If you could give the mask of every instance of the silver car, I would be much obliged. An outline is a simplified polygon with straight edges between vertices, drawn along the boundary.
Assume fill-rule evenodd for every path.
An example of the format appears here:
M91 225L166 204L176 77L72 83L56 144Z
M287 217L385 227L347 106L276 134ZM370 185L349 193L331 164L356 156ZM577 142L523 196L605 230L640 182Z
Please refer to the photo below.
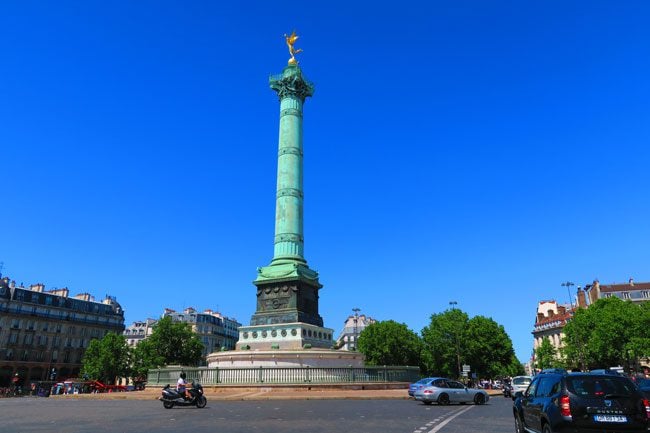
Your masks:
M486 391L479 389L468 388L460 382L445 378L435 378L432 382L430 386L417 390L414 395L415 399L428 405L435 402L441 405L447 405L451 403L473 403L479 405L485 404L489 400L489 396Z

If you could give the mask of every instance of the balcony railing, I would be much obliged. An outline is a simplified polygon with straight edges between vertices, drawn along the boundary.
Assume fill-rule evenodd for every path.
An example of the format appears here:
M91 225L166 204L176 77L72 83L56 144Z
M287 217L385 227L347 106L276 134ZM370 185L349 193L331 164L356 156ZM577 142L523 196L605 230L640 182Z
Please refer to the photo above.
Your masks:
M277 385L306 384L344 384L367 383L404 382L414 382L420 379L420 372L418 367L402 366L379 366L375 367L267 367L245 368L179 367L171 367L149 370L147 382L149 386L175 384L181 372L185 372L188 380L196 381L204 385L265 385L273 384Z

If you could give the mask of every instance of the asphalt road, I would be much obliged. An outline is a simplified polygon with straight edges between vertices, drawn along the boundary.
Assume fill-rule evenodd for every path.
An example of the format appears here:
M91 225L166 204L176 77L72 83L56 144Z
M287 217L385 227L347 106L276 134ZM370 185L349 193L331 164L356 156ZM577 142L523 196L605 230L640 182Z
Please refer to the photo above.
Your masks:
M73 400L38 398L0 399L0 431L10 433L88 433L117 432L160 433L171 432L222 433L330 433L340 431L353 431L357 433L513 433L514 427L511 411L512 400L494 396L486 406L465 405L427 406L412 400L298 400L248 401L209 401L206 408L176 407L166 410L159 401L99 400Z

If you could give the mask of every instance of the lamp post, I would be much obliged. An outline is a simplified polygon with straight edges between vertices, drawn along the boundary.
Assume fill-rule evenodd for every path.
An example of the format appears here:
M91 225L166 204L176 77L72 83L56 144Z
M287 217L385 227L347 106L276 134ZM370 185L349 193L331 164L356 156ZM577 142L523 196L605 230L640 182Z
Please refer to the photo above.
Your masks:
M457 368L457 377L460 378L461 372L460 352L459 343L459 333L457 329L455 333L456 346ZM449 303L450 307L452 310L456 309L457 301L450 301Z
M354 343L353 350L357 352L357 343L358 327L358 323L359 311L362 311L358 308L356 307L351 310L354 312L353 320L354 324L354 328L353 343Z
M571 295L570 287L576 285L572 282L568 281L561 283L561 286L566 287L569 295L569 299L571 308L573 308L573 305Z

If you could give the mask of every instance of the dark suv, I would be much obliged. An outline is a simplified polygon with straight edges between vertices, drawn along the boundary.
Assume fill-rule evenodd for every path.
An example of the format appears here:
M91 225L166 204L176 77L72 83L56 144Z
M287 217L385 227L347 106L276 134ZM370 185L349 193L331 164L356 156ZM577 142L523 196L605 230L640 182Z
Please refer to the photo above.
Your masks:
M535 377L525 392L517 392L513 410L517 433L531 432L554 433L594 433L598 432L613 433L628 433L637 432L650 433L650 403L640 392L631 380L625 377L611 374L575 373L555 370L541 373Z

